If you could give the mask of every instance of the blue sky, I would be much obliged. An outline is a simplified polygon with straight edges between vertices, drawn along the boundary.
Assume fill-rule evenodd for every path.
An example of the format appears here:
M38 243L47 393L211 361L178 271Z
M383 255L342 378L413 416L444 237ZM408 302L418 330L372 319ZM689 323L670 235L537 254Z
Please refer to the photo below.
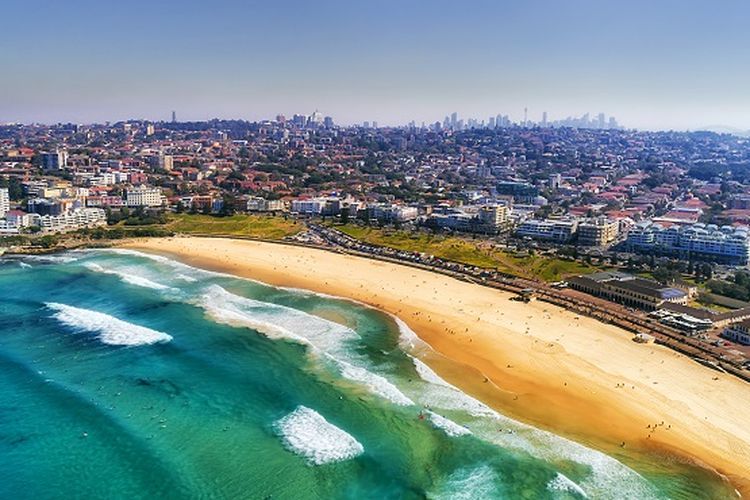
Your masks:
M3 0L0 9L4 20L0 40L0 121L83 122L136 118L167 119L174 108L180 119L233 118L257 119L318 109L344 123L375 120L384 125L412 120L433 122L452 112L482 118L501 112L519 120L526 105L533 120L547 110L551 119L591 112L613 114L627 127L687 129L720 124L750 130L750 2L738 0L702 1L683 0L619 1L596 0L394 1L287 1L191 0L175 1Z

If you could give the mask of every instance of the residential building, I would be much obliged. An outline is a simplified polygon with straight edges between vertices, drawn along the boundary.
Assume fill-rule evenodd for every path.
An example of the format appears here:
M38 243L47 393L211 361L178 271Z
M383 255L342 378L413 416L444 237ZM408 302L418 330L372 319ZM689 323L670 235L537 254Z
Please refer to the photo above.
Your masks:
M585 246L605 246L616 240L619 233L619 222L615 220L611 220L603 217L579 221L578 228L578 244Z
M750 345L750 319L747 319L739 323L732 325L724 330L723 336L728 339L743 345Z
M67 167L68 153L64 151L57 150L53 152L46 152L41 154L42 164L42 169L52 171L61 170Z
M127 190L126 195L126 205L129 207L157 207L163 205L161 189L142 186L138 186Z
M5 214L10 211L10 201L9 192L7 188L0 188L0 218L5 217Z
M676 256L689 259L696 258L743 265L750 261L750 238L746 227L719 226L711 224L707 225L700 223L691 225L666 227L647 221L636 225L629 231L626 243L628 250L645 253L655 253Z
M530 219L521 223L516 230L516 236L521 237L528 237L534 239L545 240L560 243L566 243L570 241L577 232L578 223L575 219L567 220L559 220L547 219L543 220L537 219Z
M252 197L247 200L247 211L252 212L274 212L283 211L285 207L283 200L270 200L259 197Z

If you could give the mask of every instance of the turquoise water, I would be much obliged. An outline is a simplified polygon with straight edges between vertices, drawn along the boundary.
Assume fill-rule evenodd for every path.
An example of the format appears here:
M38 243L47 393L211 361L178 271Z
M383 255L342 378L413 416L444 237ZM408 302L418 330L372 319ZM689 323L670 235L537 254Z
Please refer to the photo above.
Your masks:
M665 460L629 465L565 439L506 418L446 383L421 361L438 357L392 317L354 303L296 290L281 289L193 268L166 258L121 250L103 250L0 260L0 495L4 498L186 498L733 498L733 489L707 473Z

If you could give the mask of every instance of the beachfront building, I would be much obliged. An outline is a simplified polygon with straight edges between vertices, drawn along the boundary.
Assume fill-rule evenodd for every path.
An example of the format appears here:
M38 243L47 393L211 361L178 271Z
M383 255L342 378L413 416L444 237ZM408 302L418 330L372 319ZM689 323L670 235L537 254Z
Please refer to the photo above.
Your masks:
M39 227L42 231L49 232L64 232L79 229L85 227L92 227L106 225L107 219L105 211L98 208L80 208L58 215L47 215L31 214L31 225Z
M735 342L745 345L750 345L750 319L747 319L739 323L726 328L723 333L724 337Z
M311 199L299 199L291 201L291 212L306 215L320 215L326 206L327 200L324 198L313 198Z
M10 211L10 205L9 190L6 188L0 188L0 218L5 217L6 213Z
M515 233L517 237L526 237L534 239L550 241L558 243L566 243L570 241L576 233L578 228L578 222L572 219L568 220L534 219L528 219L519 225Z
M285 203L281 200L270 200L260 197L252 197L247 200L247 212L279 212L285 210Z
M576 290L629 306L649 310L654 310L666 303L672 303L687 305L688 301L688 293L677 288L664 286L657 282L618 272L601 272L583 276L578 276L568 279L569 286Z
M416 207L392 204L378 203L368 203L365 209L367 219L388 222L405 222L415 220L418 215L418 210Z
M436 228L464 232L496 234L502 231L508 227L510 210L507 205L493 205L454 207L442 207L433 212L427 220L427 225Z
M127 190L126 195L126 205L129 207L158 207L163 205L163 198L161 190L157 188L142 186L138 186Z
M605 246L615 241L619 234L619 222L615 220L611 220L604 217L600 217L583 221L578 224L578 244L585 246Z
M732 264L745 265L750 259L750 239L747 227L718 226L711 224L706 225L701 223L689 225L665 227L648 221L634 225L628 234L626 245L630 251L645 253L655 253L663 255L670 255L688 259L693 258L711 260Z

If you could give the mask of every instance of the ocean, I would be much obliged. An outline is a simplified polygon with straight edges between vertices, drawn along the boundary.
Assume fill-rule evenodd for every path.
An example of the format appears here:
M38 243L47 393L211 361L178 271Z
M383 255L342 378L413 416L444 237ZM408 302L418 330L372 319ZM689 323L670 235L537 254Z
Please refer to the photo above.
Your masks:
M361 304L300 290L286 289L195 268L164 257L127 250L87 250L44 256L0 258L0 492L1 498L322 498L428 498L441 499L508 498L736 498L733 488L716 476L664 457L645 460L612 457L504 416L446 382L428 366L439 357L399 320Z

